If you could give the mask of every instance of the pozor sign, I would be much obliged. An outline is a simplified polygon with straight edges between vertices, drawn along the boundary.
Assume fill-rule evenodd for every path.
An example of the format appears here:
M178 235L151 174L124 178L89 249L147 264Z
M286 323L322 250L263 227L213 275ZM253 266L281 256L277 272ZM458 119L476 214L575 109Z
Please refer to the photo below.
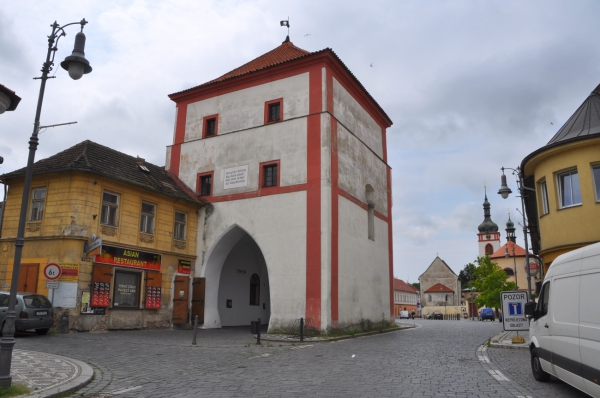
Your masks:
M503 327L505 331L529 331L529 322L525 314L525 305L528 301L528 292L516 291L512 291L508 292L502 292L501 296L503 319Z

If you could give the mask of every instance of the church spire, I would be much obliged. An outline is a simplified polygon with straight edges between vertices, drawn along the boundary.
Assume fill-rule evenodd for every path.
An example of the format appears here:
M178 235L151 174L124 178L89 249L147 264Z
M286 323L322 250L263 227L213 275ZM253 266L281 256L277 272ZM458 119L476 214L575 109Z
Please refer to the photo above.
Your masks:
M479 232L482 233L498 232L498 225L491 220L490 208L490 204L487 197L487 192L485 188L485 197L483 205L484 213L484 220L478 227Z
M507 241L511 242L516 243L516 239L515 230L514 224L510 218L510 211L508 214L509 218L506 224L506 231Z

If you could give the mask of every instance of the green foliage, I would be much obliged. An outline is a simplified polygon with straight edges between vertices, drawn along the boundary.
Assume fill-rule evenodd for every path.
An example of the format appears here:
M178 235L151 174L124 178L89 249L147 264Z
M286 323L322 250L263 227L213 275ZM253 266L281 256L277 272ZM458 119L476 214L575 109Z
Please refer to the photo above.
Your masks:
M31 390L27 387L23 385L16 384L12 384L9 388L0 387L0 397L12 397L30 393Z
M417 283L412 283L411 286L412 286L418 290L420 290L420 282L415 282Z
M508 277L505 272L498 264L491 261L490 257L487 255L484 257L478 257L476 261L478 265L474 272L474 278L473 285L479 293L478 297L474 300L475 304L479 307L485 306L489 308L501 308L500 293L504 291L516 290L516 284L513 282L507 282Z
M472 287L472 283L474 279L474 275L476 267L473 263L469 263L465 265L465 267L460 272L458 277L461 282L462 287L465 288L470 288Z

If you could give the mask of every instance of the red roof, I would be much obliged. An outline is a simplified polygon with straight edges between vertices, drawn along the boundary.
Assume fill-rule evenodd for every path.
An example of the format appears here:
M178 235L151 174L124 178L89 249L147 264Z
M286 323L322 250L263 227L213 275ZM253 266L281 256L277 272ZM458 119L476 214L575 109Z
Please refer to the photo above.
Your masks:
M257 58L225 74L218 78L204 84L208 84L224 80L256 71L299 58L310 54L310 52L297 47L291 41L284 41L281 45Z
M177 102L176 96L192 91L196 89L252 73L302 58L312 56L319 56L319 54L331 54L339 63L364 92L382 114L391 127L392 122L388 115L383 110L356 77L333 51L329 48L314 52L310 52L297 47L287 39L282 44L274 49L235 69L217 78L194 87L177 92L169 95L172 100Z
M508 252L510 257L515 256L519 257L520 256L525 256L525 249L511 241L501 247L489 257L492 259L497 258L505 258L506 249L508 246ZM514 249L514 254L512 253Z
M454 291L446 286L440 283L437 283L425 291L425 293L445 292L451 292L453 293Z
M411 292L414 293L418 292L418 290L412 286L399 279L395 278L393 280L393 286L394 290L398 290Z

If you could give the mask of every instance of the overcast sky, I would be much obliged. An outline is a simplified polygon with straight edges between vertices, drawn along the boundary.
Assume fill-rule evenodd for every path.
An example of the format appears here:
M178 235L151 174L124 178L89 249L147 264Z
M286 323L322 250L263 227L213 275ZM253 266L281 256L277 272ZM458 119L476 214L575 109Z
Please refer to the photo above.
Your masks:
M68 35L59 41L55 65L56 79L48 80L40 124L45 125L77 121L76 125L50 129L40 135L37 161L88 139L162 166L165 162L165 147L172 143L175 104L166 96L211 80L280 45L288 31L278 23L289 16L291 42L309 52L331 47L393 120L393 126L387 131L388 159L393 171L394 275L414 283L438 254L456 273L478 256L477 227L483 220L484 183L492 208L492 218L500 227L504 244L508 208L515 223L521 219L519 199L513 196L505 201L498 194L501 167L517 167L526 155L546 144L600 81L598 41L600 2L596 1L332 1L218 1L187 0L153 1L3 1L0 10L0 82L23 98L16 111L0 114L0 155L5 158L0 174L25 167L40 83L37 77L46 55L51 22L62 24L88 19L86 53L94 72L74 82L58 64L72 51L77 26L67 28ZM523 246L523 231L517 230L518 244ZM508 176L509 186L516 191L515 178Z

